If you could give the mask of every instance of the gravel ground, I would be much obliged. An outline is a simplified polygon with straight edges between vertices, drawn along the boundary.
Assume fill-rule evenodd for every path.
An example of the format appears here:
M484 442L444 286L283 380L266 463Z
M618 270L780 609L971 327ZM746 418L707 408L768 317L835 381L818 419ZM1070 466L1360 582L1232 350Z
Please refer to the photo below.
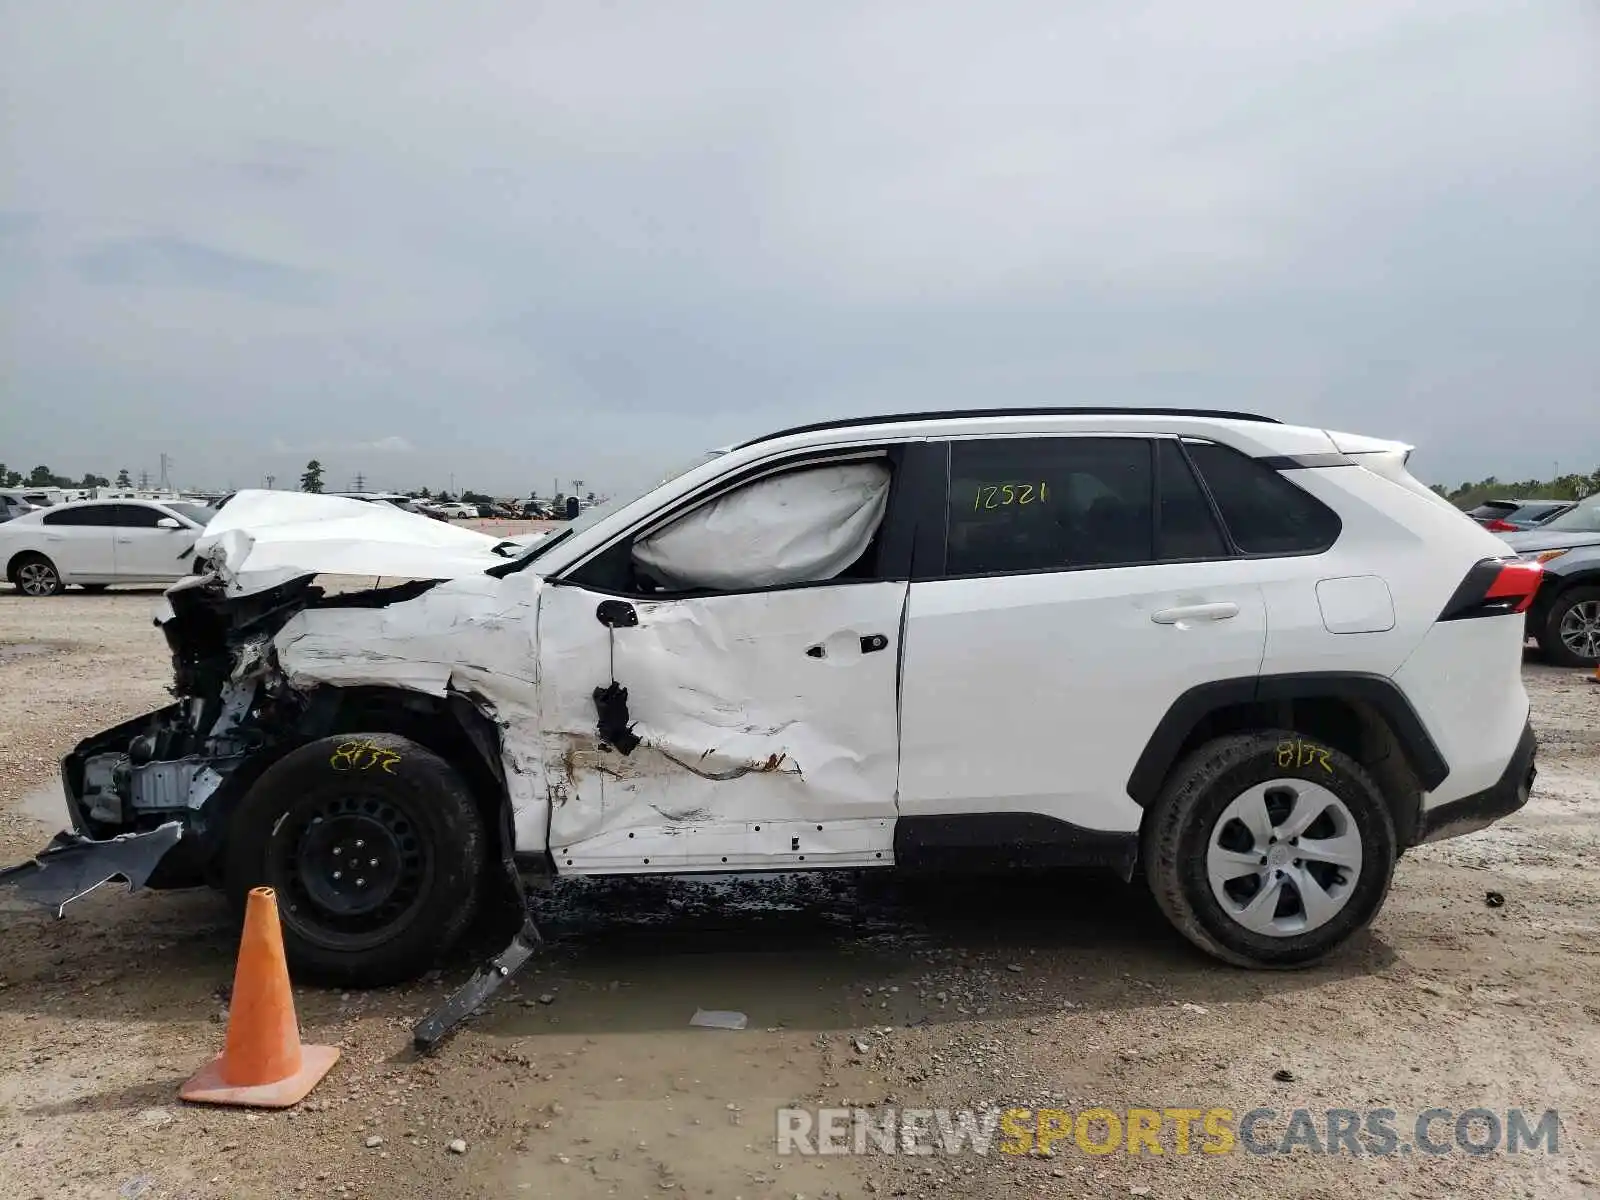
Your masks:
M306 1039L340 1046L345 1057L304 1106L284 1114L186 1108L175 1099L178 1084L221 1046L236 934L219 899L207 893L127 895L109 888L73 906L66 919L0 907L0 1167L7 1195L22 1197L589 1197L1130 1196L1583 1196L1599 1185L1594 1079L1600 1078L1600 859L1600 686L1531 663L1525 671L1543 744L1539 783L1528 809L1493 829L1407 856L1376 927L1324 967L1286 975L1232 971L1205 960L1169 931L1142 892L1098 877L916 882L885 876L783 876L764 880L563 882L538 901L552 946L490 1009L429 1061L412 1058L408 1030L471 965L457 960L416 986L366 993L296 992ZM1559 1153L1378 1157L1084 1154L1067 1141L1050 1156L780 1158L773 1153L775 1107L856 1105L1275 1109L1396 1108L1402 1122L1426 1107L1560 1110ZM150 615L156 592L32 600L0 593L0 857L15 862L61 825L56 762L76 739L164 702L168 661ZM687 1029L696 1007L748 1012L744 1032Z

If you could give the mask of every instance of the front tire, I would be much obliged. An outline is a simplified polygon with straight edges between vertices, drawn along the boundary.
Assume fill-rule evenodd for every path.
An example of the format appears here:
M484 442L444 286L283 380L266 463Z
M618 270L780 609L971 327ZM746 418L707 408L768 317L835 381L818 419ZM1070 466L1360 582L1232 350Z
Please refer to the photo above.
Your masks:
M1600 664L1600 587L1582 586L1569 589L1556 597L1537 635L1541 651L1547 660L1555 665L1570 667L1593 667Z
M1399 849L1392 816L1372 776L1346 754L1295 732L1272 730L1223 737L1206 744L1178 766L1146 819L1143 852L1147 879L1159 906L1175 927L1194 944L1221 960L1244 967L1293 968L1308 966L1329 954L1372 920L1386 897Z
M40 554L28 554L20 558L14 565L11 572L12 581L17 590L26 597L37 598L59 595L64 589L58 569L48 558Z
M413 741L388 733L357 733L322 739L296 749L267 769L244 797L230 822L224 887L240 910L250 888L269 885L277 891L286 954L297 977L344 986L380 986L412 979L458 942L476 914L486 847L483 818L468 785L449 763Z

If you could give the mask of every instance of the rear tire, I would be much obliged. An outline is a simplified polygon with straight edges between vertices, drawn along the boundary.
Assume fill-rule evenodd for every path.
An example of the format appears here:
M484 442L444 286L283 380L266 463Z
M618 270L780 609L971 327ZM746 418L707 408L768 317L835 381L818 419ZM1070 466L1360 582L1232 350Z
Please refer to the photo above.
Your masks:
M240 912L251 887L270 886L277 892L286 953L295 977L353 987L381 986L414 978L457 943L476 915L486 846L483 817L467 784L449 763L415 742L387 733L357 733L322 739L296 749L268 768L244 797L229 824L224 887Z
M1143 841L1145 873L1155 899L1172 924L1194 944L1223 961L1243 967L1294 968L1310 965L1334 950L1373 919L1386 897L1398 852L1393 818L1373 778L1348 755L1296 733L1273 730L1223 737L1202 746L1177 767L1146 819Z
M30 553L21 556L13 563L11 571L11 582L21 594L34 598L59 595L64 589L58 570L51 560L41 554Z
M1578 586L1557 595L1537 635L1541 652L1548 661L1559 666L1584 668L1600 665L1600 586Z

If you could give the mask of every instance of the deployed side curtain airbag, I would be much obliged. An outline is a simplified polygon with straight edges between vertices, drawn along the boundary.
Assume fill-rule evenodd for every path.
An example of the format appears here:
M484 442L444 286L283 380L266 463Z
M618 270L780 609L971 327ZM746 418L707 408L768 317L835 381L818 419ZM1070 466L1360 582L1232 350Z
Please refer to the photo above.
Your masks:
M822 581L836 577L863 555L881 524L888 502L890 471L885 462L857 462L798 470L758 480L702 506L634 544L635 564L670 590L737 590Z

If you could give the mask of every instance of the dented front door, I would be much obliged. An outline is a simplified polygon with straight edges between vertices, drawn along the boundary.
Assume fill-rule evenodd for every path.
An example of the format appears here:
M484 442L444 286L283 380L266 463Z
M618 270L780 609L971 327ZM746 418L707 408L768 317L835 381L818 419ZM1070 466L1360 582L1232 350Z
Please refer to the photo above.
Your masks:
M873 581L668 600L620 599L573 585L553 584L544 591L539 614L541 714L551 800L550 851L562 873L885 864L891 860L898 766L898 662L906 583Z

